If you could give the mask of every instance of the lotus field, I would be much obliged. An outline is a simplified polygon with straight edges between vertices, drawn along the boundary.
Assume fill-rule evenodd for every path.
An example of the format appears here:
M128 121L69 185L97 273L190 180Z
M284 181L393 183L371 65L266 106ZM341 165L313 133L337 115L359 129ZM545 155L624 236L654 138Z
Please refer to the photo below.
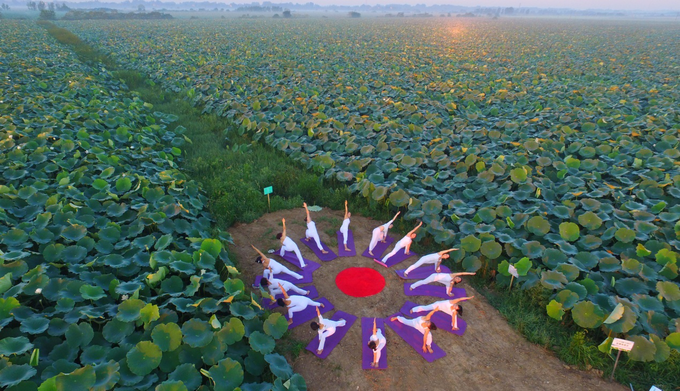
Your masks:
M265 315L245 289L222 244L231 241L227 234L211 230L211 217L204 212L206 200L195 182L189 180L176 168L188 139L182 135L183 129L172 125L177 117L157 112L130 93L104 69L87 67L33 22L3 21L0 25L0 174L0 389L9 390L85 390L193 390L210 385L214 390L281 388L283 383L302 386L305 380L295 375L284 357L273 352L275 342L287 329L286 320L279 314Z
M609 337L600 348L607 353L612 337L621 336L636 342L630 358L641 361L664 361L673 349L680 349L680 295L677 260L680 249L680 170L679 133L680 27L659 22L420 19L381 19L353 20L233 20L63 24L128 67L142 71L170 90L184 93L205 111L230 118L238 127L238 131L264 141L367 198L407 209L406 219L421 219L438 243L461 246L453 258L466 270L497 271L497 282L509 285L511 265L518 271L514 284L524 289L539 285L555 293L546 310L556 320L572 318L581 328L601 328Z

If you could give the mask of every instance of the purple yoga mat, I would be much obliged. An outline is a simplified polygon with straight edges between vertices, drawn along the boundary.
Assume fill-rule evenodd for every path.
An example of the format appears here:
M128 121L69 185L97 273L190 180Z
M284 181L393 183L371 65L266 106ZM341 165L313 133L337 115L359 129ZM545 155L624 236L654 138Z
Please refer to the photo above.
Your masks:
M326 339L324 349L320 355L316 351L319 345L319 341L318 332L305 349L311 352L319 358L324 359L328 357L333 350L340 342L344 337L357 319L356 316L338 310L330 319L338 322L341 319L345 319L346 325L342 327L338 327L335 333Z
M378 240L378 242L373 250L373 256L369 255L368 248L363 252L362 256L372 259L376 258L381 259L383 254L391 245L395 240L394 238L388 235L385 244Z
M433 341L431 345L432 353L422 351L423 338L423 334L419 332L419 331L396 320L392 322L390 319L395 316L401 316L400 312L386 318L385 317L385 322L407 343L428 362L432 362L438 359L445 357L446 353Z
M319 263L309 260L303 257L305 264L304 268L301 267L298 259L294 252L284 252L284 256L282 258L290 263L303 270L312 272L316 270L322 266ZM276 253L277 255L281 253L279 249Z
M300 284L309 283L313 282L313 275L312 277L313 272L309 271L303 271L298 273L298 274L302 275L303 279L297 279L290 275L284 273L274 274L274 278L283 280L288 281L297 285ZM256 276L253 286L258 289L260 281L264 276L260 275Z
M314 319L317 317L316 311L314 306L309 306L302 311L293 313L293 323L289 325L288 329L291 329ZM321 298L314 301L323 303L325 306L319 308L321 314L331 311L335 307L325 298ZM286 319L288 320L288 313L287 308L282 307L284 311Z
M412 290L410 290L411 283L404 283L404 291L405 295L410 296L429 296L438 297L444 299L453 299L467 296L464 288L452 288L452 296L448 296L446 292L446 288L443 284L435 283L420 286Z
M417 256L416 252L411 251L408 256L405 253L405 249L403 248L391 257L387 259L385 263L381 262L381 258L376 258L379 264L388 267L388 268L400 263L411 257Z
M452 322L452 317L444 312L438 311L432 315L431 320L438 328L438 330L444 330L452 334L463 336L467 327L466 323L459 315L457 321L459 330L453 330L451 326ZM409 317L423 316L427 315L428 311L410 313L410 310L419 305L407 300L400 310L405 315Z
M411 271L407 277L403 276L406 269L395 270L396 275L403 279L415 279L420 280L429 277L432 273L436 273L434 265L425 265L417 268ZM442 264L440 267L441 273L451 273L450 269Z
M276 303L276 299L283 298L283 294L277 294L273 301L266 298L262 298L262 306L267 309L273 309L278 307L278 304ZM318 297L318 290L312 285L299 288L310 291L310 293L305 296L311 299L314 299ZM300 294L293 292L287 292L291 295L300 295Z
M344 239L343 234L339 231L336 232L337 236L338 246L338 255L341 257L352 257L356 256L356 249L353 236L353 233L351 229L348 229L348 237L347 246L350 248L350 252L345 251L343 243Z
M321 242L322 247L323 246L324 250L328 251L328 253L324 254L321 251L317 246L314 239L310 239L308 242L305 238L301 238L300 241L302 243L312 250L317 257L322 261L330 261L337 258L337 256L325 243Z
M363 317L361 322L362 328L362 338L361 342L362 348L362 369L366 370L373 369L387 369L387 347L385 346L382 350L380 358L378 362L378 367L372 367L371 364L373 361L373 350L367 346L373 331L373 318ZM380 318L376 318L376 327L381 330L384 337L386 335L384 319Z

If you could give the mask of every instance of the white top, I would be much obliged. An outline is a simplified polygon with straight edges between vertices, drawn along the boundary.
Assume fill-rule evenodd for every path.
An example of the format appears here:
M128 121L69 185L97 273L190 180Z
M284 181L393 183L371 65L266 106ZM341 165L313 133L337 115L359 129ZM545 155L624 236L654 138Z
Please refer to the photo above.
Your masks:
M432 253L434 254L429 254L421 257L418 261L422 264L436 264L440 257L439 253Z
M424 316L421 316L414 319L412 320L414 321L412 325L415 328L423 334L425 334L426 330L429 330L421 325L424 321Z
M287 235L282 244L282 246L284 249L284 250L289 252L293 251L298 248L296 244L290 237L289 238Z
M410 236L405 236L405 237L399 240L395 246L395 250L397 248L404 248L412 243L412 238L408 237Z
M453 280L453 279L449 273L434 273L428 278L433 278L434 283L435 282L439 282L443 284L450 285Z
M371 335L370 340L370 341L374 341L378 344L377 345L375 350L378 351L382 350L386 344L386 339L382 333L382 330L378 328L376 334Z
M435 310L443 312L451 316L453 316L454 311L452 310L452 306L450 301L448 300L441 300L443 301L438 301L434 303L432 303L431 308Z
M274 295L273 291L277 291L276 292L280 291L279 284L287 291L292 291L295 286L294 284L288 281L283 280L274 278L271 278L268 280L270 284L269 283L268 289L270 292L270 294ZM294 296L289 296L292 297Z
M316 232L316 226L314 222L315 221L309 221L307 224L307 229L312 231Z
M302 306L307 306L309 305L314 301L309 298L305 296L297 295L291 295L293 296L289 296L288 300L290 301L290 305L288 306L295 306L293 305Z
M350 223L350 219L348 218L346 219L344 219L342 225L340 229L341 231L349 229L348 228Z

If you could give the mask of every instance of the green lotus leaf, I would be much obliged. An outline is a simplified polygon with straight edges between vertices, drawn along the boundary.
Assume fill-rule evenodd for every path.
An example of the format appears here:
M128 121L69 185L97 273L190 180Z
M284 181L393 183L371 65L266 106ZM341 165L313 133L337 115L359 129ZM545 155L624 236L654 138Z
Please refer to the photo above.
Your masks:
M649 288L644 282L637 278L627 278L617 279L615 287L616 291L622 296L629 297L634 294L645 294L649 292Z
M160 318L159 306L149 303L148 303L140 310L140 320L144 323L145 327L152 322Z
M230 309L233 315L246 319L252 319L257 315L252 306L243 302L233 302L230 307Z
M512 169L510 172L511 180L515 183L522 183L526 182L528 173L526 169L522 167L517 167L519 168Z
M27 364L17 365L16 364L12 365L11 364L7 366L0 370L0 386L5 387L9 387L14 386L20 383L25 380L32 378L37 372L37 370L31 366Z
M211 330L210 325L206 322L195 318L187 321L182 326L183 341L190 346L195 348L207 346L213 340L213 333Z
M184 384L182 381L166 381L156 386L155 391L188 391L188 389Z
M120 228L113 226L108 226L98 231L98 237L112 243L117 243L121 236L121 232Z
M560 264L567 262L567 257L564 253L559 250L553 248L549 248L544 251L544 254L542 258L542 262L551 269L556 267Z
M662 362L666 361L669 357L671 353L671 349L661 338L653 334L649 334L650 338L656 347L656 351L654 355L654 362Z
M508 260L503 260L500 264L499 262L498 269L499 273L503 275L503 276L510 277L511 275L509 271L509 268L510 264L506 261Z
M659 275L664 277L670 280L674 280L678 275L678 265L673 263L667 263L658 273Z
M400 188L401 189L391 192L389 197L390 203L397 207L402 207L408 205L410 197L409 196L407 192Z
M154 343L164 352L173 351L181 345L182 339L182 331L176 323L168 323L164 324L159 324L155 326L151 334L151 337Z
M161 286L162 291L167 294L174 295L178 295L182 293L184 289L184 284L181 277L174 275L162 281Z
M519 276L526 276L529 271L533 265L532 261L527 257L523 257L517 262L514 265L517 270Z
M201 384L202 380L201 374L199 372L195 367L194 364L186 363L177 366L168 376L168 380L173 381L181 381L187 388L190 391L196 390Z
M388 189L387 187L383 186L377 186L373 192L372 193L372 198L377 201L381 200L382 199L387 195Z
M551 300L549 304L546 307L547 314L552 318L558 320L562 320L562 318L565 313L563 309L563 305L555 300Z
M539 236L543 236L550 231L550 225L547 220L540 216L534 216L526 222L527 230L532 233Z
M526 241L522 246L522 254L531 259L542 257L546 249L546 248L537 241Z
M2 235L2 243L10 247L18 247L25 243L29 239L29 235L24 231L20 229L11 229Z
M619 333L627 333L634 328L637 320L637 316L633 310L629 308L624 305L624 310L622 315L620 319L606 326L608 328L614 332Z
M632 230L627 228L620 228L615 232L615 236L617 240L624 243L628 243L632 242L635 238L635 231Z
M87 228L81 225L77 224L72 224L64 229L61 234L62 237L68 240L77 241L84 237L87 233Z
M631 258L627 258L629 259L624 259L621 263L622 270L630 274L637 274L641 271L642 267L642 266L638 260Z
M639 306L641 310L645 312L652 311L660 313L664 313L664 305L662 301L657 297L653 297L646 295L637 294L633 296L635 303Z
M489 259L496 259L501 255L502 251L502 246L494 241L489 241L482 243L480 251L483 255Z
M129 281L131 282L127 282L117 285L115 288L115 292L122 295L123 294L133 295L137 292L142 288L142 286L139 282L133 281Z
M666 344L670 347L680 352L680 332L673 332L668 335L665 340Z
M219 240L213 239L204 239L201 245L200 249L205 251L209 253L214 257L217 258L219 255L222 249L222 245Z
M588 211L578 217L579 224L584 227L591 231L597 230L601 227L603 222L598 215L590 211Z
M609 324L613 323L617 321L622 317L625 310L625 307L620 303L619 303L610 314L604 321L605 324Z
M655 257L658 264L664 266L670 263L672 264L676 264L677 262L677 253L665 248L663 248L657 252Z
M479 270L482 266L482 262L481 261L478 257L474 256L468 256L462 260L462 265L466 272L475 272Z
M264 322L263 325L264 332L268 335L272 336L274 339L278 339L282 337L284 333L288 330L288 324L284 316L279 313L274 312L270 314Z
M154 247L157 251L161 251L167 247L171 244L173 239L172 235L168 234L160 237L156 242L154 246Z
M83 299L88 300L93 300L95 301L107 296L103 289L99 287L85 284L80 287L80 292Z
M115 186L117 191L121 193L126 192L130 190L132 186L132 184L131 180L127 177L122 177L118 179L117 178Z
M249 338L249 342L252 349L263 354L267 354L272 352L275 346L275 340L270 336L258 331L255 331L250 334Z
M562 304L562 308L567 309L572 308L575 303L579 301L579 295L570 290L566 289L561 291L556 295L555 300Z
M237 293L237 292L241 292L241 293L245 292L245 286L242 280L229 278L230 279L225 280L224 285L225 290L228 296L229 295L233 295Z
M12 281L12 273L7 273L2 277L0 279L0 294L1 294L5 292L13 286Z
M571 311L572 312L572 316L576 324L584 328L595 328L601 325L604 319L604 313L599 305L597 305L590 301L582 301L576 304L575 304Z
M107 322L104 326L102 330L102 334L105 340L111 343L119 343L126 337L131 334L134 330L134 324L130 322L125 322L115 318Z
M574 223L568 222L564 222L559 225L559 229L560 235L564 240L571 242L578 240L580 236L580 231L579 226Z
M675 301L680 300L680 288L677 283L672 282L668 281L660 281L656 283L656 288L660 296L667 301Z
M577 279L580 273L579 269L576 266L568 264L564 263L566 264L561 264L554 270L561 273L566 277L568 281L573 281Z
M656 351L656 347L654 343L646 338L640 335L629 336L627 339L635 343L631 351L628 353L631 360L644 362L653 361Z
M12 313L14 309L20 307L21 305L17 299L13 297L6 298L0 298L0 320L8 318Z
M145 307L146 303L141 300L137 299L128 299L119 304L117 313L116 318L124 322L130 322L138 320L141 316L141 310Z
M215 384L214 391L231 391L242 384L244 377L244 372L240 363L230 358L225 358L216 365L210 368L209 373Z
M436 199L434 199L422 203L422 207L421 208L424 213L430 215L437 215L442 209L442 202Z
M568 283L567 278L561 273L557 271L543 271L541 275L541 283L545 288L550 289L559 289L563 288L564 284Z
M284 357L276 353L275 353L265 355L265 361L270 364L270 369L274 375L283 380L289 379L293 374L293 370Z
M466 251L469 252L474 252L478 251L481 245L481 240L472 235L467 236L461 240L461 248Z
M34 345L29 342L28 338L24 337L8 337L0 340L0 355L6 356L15 355L13 354L19 355L24 353L32 349Z
M53 382L54 388L48 388L48 390L55 389L53 390L85 391L90 390L94 385L96 381L96 373L93 367L87 364L86 366L76 369L69 373L68 374L62 373L53 378L54 384Z
M162 352L160 348L152 342L146 341L141 341L134 346L126 355L127 363L129 370L134 374L141 376L145 376L150 373L159 366L162 358Z
M20 327L20 331L30 334L40 334L48 329L50 321L46 318L37 316L32 317L27 319L22 320Z
M613 257L605 257L600 259L599 263L599 267L600 271L607 272L616 272L621 269L621 264L619 260Z
M92 340L94 336L94 332L92 326L88 323L83 322L79 324L71 324L65 332L65 336L69 346L72 348L83 347L87 346Z
M104 362L106 358L108 351L105 347L98 345L91 345L84 348L80 356L80 360L81 364L85 364L94 365Z
M92 183L92 187L100 191L107 189L108 189L109 185L105 180L98 178L100 179L95 179Z

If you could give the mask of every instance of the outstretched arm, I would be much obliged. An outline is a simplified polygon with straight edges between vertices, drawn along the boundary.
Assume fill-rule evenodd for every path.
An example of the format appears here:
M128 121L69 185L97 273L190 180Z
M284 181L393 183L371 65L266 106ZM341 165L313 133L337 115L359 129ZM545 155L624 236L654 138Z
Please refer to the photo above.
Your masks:
M375 335L377 333L376 318L374 318L373 323L373 335ZM318 312L318 309L317 310Z
M278 285L280 288L284 297L286 300L290 298L289 297L285 289L281 284L280 282Z
M469 296L471 297L465 297L452 300L451 299L451 304L453 305L458 303L458 302L470 300L471 299L475 297L473 296Z
M315 307L317 315L319 322L323 321L322 320L322 317L319 310L319 307Z
M286 237L286 229L285 218L282 218L282 223L283 227L282 231L281 242L282 242L282 244Z
M399 210L395 215L391 221L393 221L399 216L400 212Z
M430 319L436 311L436 309L431 311L424 317L424 320L429 321L430 321Z
M458 250L458 248L450 248L452 249L445 250L438 252L439 256L441 257L441 256L450 252Z
M475 272L461 272L457 273L453 273L452 272L451 277L454 278L458 276L469 275L474 275L477 273Z
M348 217L348 202L349 201L345 200L345 212L344 219L347 219Z
M422 220L416 227L407 234L407 236L412 234L416 232L422 225L422 223L423 225Z
M427 329L425 329L425 331L423 335L423 341L422 350L423 352L427 352L428 351L427 346L427 342L428 336L430 332L429 328Z
M263 261L264 264L264 262L267 258L268 257L253 245L251 243L251 247L259 254Z
M309 210L308 210L306 202L303 202L303 206L305 209L307 218L307 222L310 222L311 220Z

